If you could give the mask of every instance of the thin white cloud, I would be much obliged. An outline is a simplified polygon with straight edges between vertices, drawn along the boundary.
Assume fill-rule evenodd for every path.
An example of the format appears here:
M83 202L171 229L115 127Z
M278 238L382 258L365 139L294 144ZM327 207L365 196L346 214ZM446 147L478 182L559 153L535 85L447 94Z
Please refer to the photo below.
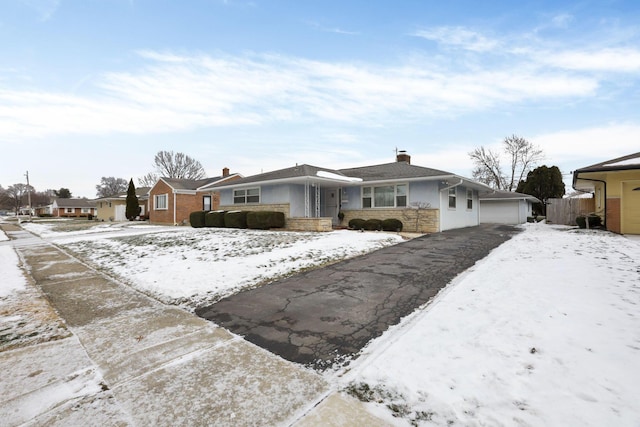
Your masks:
M571 159L573 164L580 167L640 151L640 124L634 123L612 123L607 125L576 129L570 129L534 136L530 140L541 147L550 159Z
M602 48L604 49L580 50L541 53L539 56L540 61L555 67L569 70L592 71L601 71L627 73L631 73L640 71L640 49L636 48Z
M440 44L454 47L476 52L485 52L492 51L500 47L501 43L497 40L488 37L478 32L459 26L451 27L443 26L419 30L413 33L414 36L437 42Z
M102 94L98 97L42 92L0 89L0 137L11 138L67 133L94 133L122 132L140 134L220 126L256 124L272 122L322 120L371 126L401 121L413 121L428 117L450 116L472 111L484 110L498 104L589 96L599 87L596 79L559 72L545 72L525 66L516 66L506 70L452 70L447 73L430 69L430 64L414 62L402 67L384 67L368 64L332 63L275 55L232 56L186 55L143 51L142 56L149 61L147 66L128 72L108 73L95 80Z

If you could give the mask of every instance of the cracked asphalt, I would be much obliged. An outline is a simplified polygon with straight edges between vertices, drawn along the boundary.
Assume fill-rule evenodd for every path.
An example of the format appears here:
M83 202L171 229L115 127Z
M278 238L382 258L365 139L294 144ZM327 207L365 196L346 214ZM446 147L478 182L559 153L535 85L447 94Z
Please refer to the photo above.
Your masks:
M518 232L516 227L486 224L481 226L452 230L424 236L362 256L310 271L226 298L213 305L196 309L196 314L222 326L252 342L288 360L322 369L346 357L353 357L370 341L432 298L454 278Z

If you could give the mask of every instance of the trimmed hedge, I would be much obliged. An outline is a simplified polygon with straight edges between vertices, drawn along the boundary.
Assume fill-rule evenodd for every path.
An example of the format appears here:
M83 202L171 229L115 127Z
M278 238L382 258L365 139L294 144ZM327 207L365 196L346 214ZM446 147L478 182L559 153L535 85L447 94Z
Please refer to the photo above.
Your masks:
M382 221L378 219L369 219L364 222L364 229L370 231L378 231L382 230Z
M230 228L238 228L243 229L247 228L247 217L248 211L229 211L224 214L224 223L225 227Z
M364 219L356 218L349 220L348 227L351 229L360 230L364 229L364 225L365 221Z
M189 217L189 221L192 227L197 228L201 228L205 226L205 217L206 211L193 211L195 212L191 212Z
M402 231L403 225L403 224L400 220L393 218L389 218L391 219L386 219L382 221L381 226L382 226L382 230L387 231L394 231L398 232Z
M220 210L218 211L212 211L208 212L205 216L205 227L214 227L219 228L225 226L224 219L224 215L226 211Z
M261 229L266 230L272 228L283 228L285 223L285 218L284 213L272 211L251 211L247 213L246 220L247 227L251 229Z

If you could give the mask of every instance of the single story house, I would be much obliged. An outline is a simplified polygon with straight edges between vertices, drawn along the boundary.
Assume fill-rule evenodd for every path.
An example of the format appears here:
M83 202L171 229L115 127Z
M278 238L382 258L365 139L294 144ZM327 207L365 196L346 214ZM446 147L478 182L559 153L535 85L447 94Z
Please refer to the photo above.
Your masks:
M613 232L625 234L640 234L640 152L577 169L573 173L573 188L580 191L593 192L595 201L595 213L600 216L606 228Z
M527 194L507 191L494 190L489 192L482 192L479 197L480 209L480 223L513 225L520 224L527 222L527 217L533 216L533 204L542 202L535 197Z
M171 224L175 225L188 223L191 212L201 210L218 210L219 202L218 194L209 187L212 185L232 181L243 177L238 174L230 174L229 169L225 167L222 171L222 176L197 180L161 177L149 191L149 202L148 217L150 223L159 224Z
M125 212L126 212L126 204L127 192L122 192L113 196L96 199L95 201L97 209L97 219L103 221L123 221L127 220ZM136 195L138 198L138 202L141 209L140 216L143 217L148 214L148 204L150 187L141 187L136 189Z
M89 215L94 216L96 215L96 203L92 200L77 198L56 198L51 205L51 214L55 217L88 217Z
M372 219L398 219L403 222L404 231L434 232L479 225L479 205L478 192L490 190L488 186L448 172L410 164L410 155L400 151L395 162L384 164L336 170L304 164L226 182L212 184L208 187L220 192L220 210L271 210L284 212L287 229L326 231L334 226L345 225L353 218Z

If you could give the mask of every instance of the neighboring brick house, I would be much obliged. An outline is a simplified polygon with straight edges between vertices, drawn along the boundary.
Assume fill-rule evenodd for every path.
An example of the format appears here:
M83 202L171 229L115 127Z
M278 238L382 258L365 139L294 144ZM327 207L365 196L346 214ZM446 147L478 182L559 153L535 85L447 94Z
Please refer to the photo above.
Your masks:
M219 197L218 192L208 188L209 186L241 178L240 174L230 174L228 168L224 168L222 176L198 180L167 178L162 176L149 192L149 222L156 224L188 224L190 212L202 210L217 210L219 205Z
M88 217L89 215L94 216L96 215L96 205L93 200L74 198L58 198L51 204L51 212L54 217Z

